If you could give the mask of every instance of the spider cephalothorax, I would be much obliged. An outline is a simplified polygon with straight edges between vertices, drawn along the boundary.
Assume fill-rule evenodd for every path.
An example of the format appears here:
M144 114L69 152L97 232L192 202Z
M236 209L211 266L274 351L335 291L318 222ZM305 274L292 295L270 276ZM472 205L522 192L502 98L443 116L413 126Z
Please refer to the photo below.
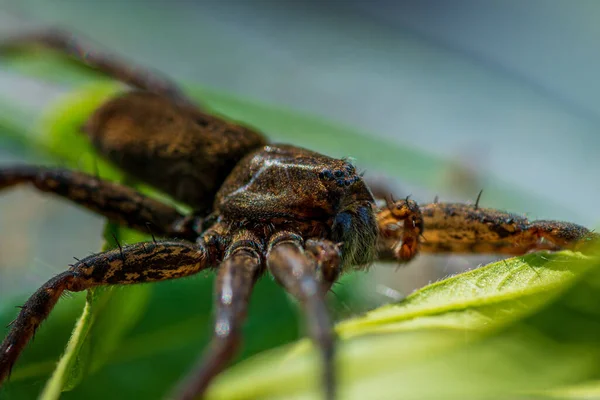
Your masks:
M370 191L353 166L346 161L332 158L304 149L288 145L268 145L250 154L240 161L226 180L216 196L214 210L232 225L259 224L271 230L296 230L300 236L308 238L326 238L337 243L343 243L342 259L343 265L364 266L372 262L375 256L377 227L373 211L374 200Z
M100 285L127 284L158 281L189 276L210 268L217 271L214 338L204 357L176 392L178 398L192 398L203 393L213 377L226 367L239 346L241 329L251 291L256 280L267 271L304 307L310 334L323 356L323 383L327 399L335 397L334 338L323 298L342 271L366 266L375 259L402 262L412 259L420 250L434 253L471 252L518 254L533 250L576 247L594 235L584 227L564 222L550 221L530 222L521 216L465 204L432 203L420 206L408 199L377 204L367 185L351 163L294 146L269 144L262 134L203 112L172 83L152 73L82 47L68 35L49 32L19 37L5 43L4 49L28 43L47 45L138 89L110 99L93 114L83 128L99 153L123 169L128 175L156 187L196 210L190 215L183 215L174 207L144 195L131 188L82 173L56 168L17 166L0 168L0 189L26 183L68 199L113 221L145 232L148 226L155 234L168 239L135 244L85 257L43 285L25 303L0 347L0 385L7 377L21 352L64 291L79 291Z

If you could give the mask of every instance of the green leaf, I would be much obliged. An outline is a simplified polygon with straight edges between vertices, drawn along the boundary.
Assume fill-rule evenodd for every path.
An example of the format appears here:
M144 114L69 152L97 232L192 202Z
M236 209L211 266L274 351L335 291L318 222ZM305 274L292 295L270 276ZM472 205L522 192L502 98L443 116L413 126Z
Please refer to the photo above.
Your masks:
M384 307L338 325L337 330L341 340L338 361L343 398L353 399L372 398L384 399L515 398L599 377L600 357L600 260L574 253L564 252L556 254L536 254L499 262L435 283L416 292L401 303ZM319 398L319 360L305 340L297 346L266 353L242 363L225 372L216 382L208 397L214 399L292 398L297 399Z
M145 311L150 292L152 286L144 286L140 285L123 291L118 291L113 287L96 287L88 290L83 312L76 324L66 349L51 377L48 381L40 397L44 400L54 400L59 398L62 392L72 390L83 380L85 376L101 368L110 358L111 353L117 349L124 336L139 320ZM112 223L107 223L104 235L105 244L101 251L110 250L126 238L133 239L140 235L132 232L128 233L126 229Z
M415 292L400 303L381 307L358 318L345 321L338 326L339 333L344 337L369 333L394 332L400 329L418 329L424 326L430 328L438 324L440 328L461 330L470 329L490 329L515 317L518 311L528 312L531 308L543 303L556 292L556 288L564 286L582 271L575 270L580 264L572 262L584 257L579 253L563 252L550 254L540 253L501 261L448 278L430 285ZM510 309L509 313L504 313L503 309Z
M544 399L578 400L591 400L600 398L600 381L594 380L583 384L567 386L552 390L543 391L536 393L537 398Z
M22 48L3 53L2 62L3 66L26 75L39 78L49 83L69 85L78 85L100 80L108 80L105 76L97 71L58 53L54 51L40 48Z
M88 291L87 300L82 314L76 324L64 354L55 369L52 375L40 397L45 400L58 399L62 391L71 389L82 378L85 365L85 360L87 360L89 352L87 347L83 346L88 343L86 339L93 323L93 315L94 291Z

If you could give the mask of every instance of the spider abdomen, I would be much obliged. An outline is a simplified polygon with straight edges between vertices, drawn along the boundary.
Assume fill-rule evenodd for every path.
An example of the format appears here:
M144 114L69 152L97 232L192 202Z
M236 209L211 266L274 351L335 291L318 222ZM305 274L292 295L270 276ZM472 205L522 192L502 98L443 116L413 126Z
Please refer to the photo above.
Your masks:
M177 200L189 205L200 211L209 210L217 190L234 167L245 155L266 143L266 139L260 134L252 130L200 112L183 108L160 96L147 92L136 91L125 93L105 103L89 119L84 129L99 152L131 175L165 192Z

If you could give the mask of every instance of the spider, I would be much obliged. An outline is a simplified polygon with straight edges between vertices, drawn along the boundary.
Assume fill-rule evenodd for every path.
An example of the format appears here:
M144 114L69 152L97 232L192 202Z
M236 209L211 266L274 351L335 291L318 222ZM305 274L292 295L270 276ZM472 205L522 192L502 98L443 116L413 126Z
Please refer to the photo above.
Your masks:
M172 396L179 399L191 399L202 395L213 378L226 367L240 346L242 326L253 285L267 271L304 308L309 332L322 357L322 384L325 398L335 399L334 336L324 299L329 289L343 272L366 268L375 260L405 263L420 252L441 253L490 253L516 255L539 249L579 248L582 243L597 235L582 226L560 221L529 221L521 216L474 205L437 202L421 205L410 199L383 199L385 193L374 193L351 163L287 144L272 144L259 132L206 113L171 81L148 70L128 64L112 56L92 51L64 32L49 31L17 36L3 44L3 49L32 44L49 47L132 87L97 108L82 129L100 154L131 175L196 210L185 216L172 206L146 196L129 187L82 173L59 168L36 166L0 166L0 189L28 183L45 192L56 194L120 224L145 232L148 227L162 240L134 244L88 256L42 285L25 303L0 347L0 384L7 379L18 357L64 291L82 291L96 286L144 283L186 277L211 268L216 273L214 338L198 364L176 388Z

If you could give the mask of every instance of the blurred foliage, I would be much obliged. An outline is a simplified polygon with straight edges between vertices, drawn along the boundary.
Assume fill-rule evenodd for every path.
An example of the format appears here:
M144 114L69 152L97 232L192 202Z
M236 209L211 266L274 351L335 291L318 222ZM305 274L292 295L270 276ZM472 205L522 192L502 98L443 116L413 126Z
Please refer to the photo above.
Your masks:
M344 392L350 398L472 398L526 395L553 396L597 392L599 339L600 265L597 260L566 252L553 255L532 255L494 264L426 287L401 303L385 307L337 326L342 343L339 361ZM207 274L193 278L142 286L120 287L87 294L79 293L60 302L16 366L10 382L0 390L2 397L19 399L34 398L46 385L45 398L56 398L63 389L62 398L159 398L178 380L207 343L211 330L212 278ZM390 172L403 171L403 175L424 185L433 184L446 162L327 122L252 103L206 89L193 92L211 110L260 128L278 140L289 141L338 156L354 155L361 162ZM5 141L49 154L62 164L115 180L124 179L120 172L97 157L87 141L77 132L91 111L118 88L105 82L74 92L52 110L34 133L30 132L31 116L8 105L0 107L0 128ZM318 381L318 363L305 340L299 345L256 356L225 372L211 392L213 398L315 398ZM254 293L245 330L246 344L242 359L298 338L297 314L283 292L269 278L260 280ZM15 61L12 67L59 84L76 86L98 81L100 77L61 58L51 58L42 63ZM338 303L353 303L353 281L361 278L360 274L346 277L338 292ZM24 298L0 305L0 324L6 324L15 316L15 308ZM507 207L515 203L514 191L495 189L490 196ZM143 235L109 225L124 244L142 240ZM60 363L56 366L78 315L80 319ZM143 191L165 198L145 186Z

